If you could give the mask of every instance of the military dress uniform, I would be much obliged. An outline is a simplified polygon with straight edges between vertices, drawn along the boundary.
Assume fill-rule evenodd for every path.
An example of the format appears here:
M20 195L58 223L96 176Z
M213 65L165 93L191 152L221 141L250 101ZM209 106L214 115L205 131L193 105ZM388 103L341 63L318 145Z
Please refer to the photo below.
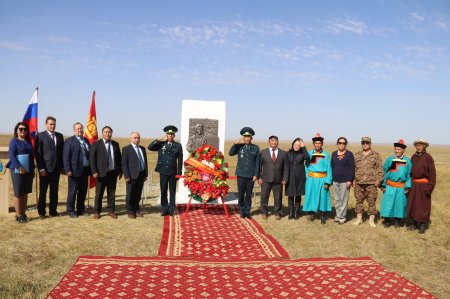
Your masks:
M231 156L238 155L236 171L235 173L237 177L238 191L239 195L238 204L240 212L242 218L246 217L250 217L251 202L252 198L252 193L254 185L253 177L257 177L259 175L260 155L260 150L259 146L252 144L236 143L230 148L229 155ZM254 130L248 127L244 127L240 132L242 136L254 136Z
M174 142L155 140L147 147L151 151L158 151L158 158L155 170L160 174L160 181L161 201L162 215L169 215L173 216L175 211L176 176L177 175L181 175L183 163L183 152L181 144L174 141ZM173 126L168 126L163 129L168 134L173 134L177 132L177 128ZM170 203L168 203L167 192L168 187L170 194Z

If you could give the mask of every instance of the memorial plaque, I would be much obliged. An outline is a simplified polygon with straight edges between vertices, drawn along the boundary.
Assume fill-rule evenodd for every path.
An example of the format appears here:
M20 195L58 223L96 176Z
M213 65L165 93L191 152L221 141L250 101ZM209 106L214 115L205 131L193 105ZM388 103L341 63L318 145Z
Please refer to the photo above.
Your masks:
M185 149L189 152L195 151L199 147L200 147L204 144L209 144L215 147L215 148L219 148L220 144L220 139L218 136L218 119L189 118L189 138Z

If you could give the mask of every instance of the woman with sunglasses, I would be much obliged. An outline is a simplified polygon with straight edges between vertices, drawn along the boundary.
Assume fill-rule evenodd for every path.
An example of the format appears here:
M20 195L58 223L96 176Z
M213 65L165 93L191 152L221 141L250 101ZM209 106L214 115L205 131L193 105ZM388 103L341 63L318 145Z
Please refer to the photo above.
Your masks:
M16 214L16 221L23 223L27 222L28 218L25 213L27 207L28 193L32 193L32 186L34 175L34 171L35 167L34 162L33 148L30 139L29 132L29 128L27 124L23 122L19 122L15 127L14 132L14 136L11 140L9 146L9 156L10 160L6 166L11 170L11 174L14 192L14 203Z
M346 149L348 141L345 137L338 137L336 144L338 149L331 154L331 162L333 177L334 201L336 215L334 221L340 224L344 224L346 221L347 209L349 197L349 193L354 177L354 171L355 167L354 160L354 156L352 152Z

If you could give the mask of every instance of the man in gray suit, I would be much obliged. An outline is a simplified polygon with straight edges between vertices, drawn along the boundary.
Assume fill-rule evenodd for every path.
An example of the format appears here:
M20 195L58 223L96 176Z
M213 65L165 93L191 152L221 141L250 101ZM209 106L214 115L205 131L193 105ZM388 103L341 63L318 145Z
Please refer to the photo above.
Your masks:
M263 219L267 219L268 215L268 201L271 190L273 190L274 198L274 212L276 220L280 220L282 213L282 186L286 184L288 174L287 173L287 168L285 168L286 152L278 148L278 136L269 136L269 148L261 150L259 183L261 186L261 205L260 207Z

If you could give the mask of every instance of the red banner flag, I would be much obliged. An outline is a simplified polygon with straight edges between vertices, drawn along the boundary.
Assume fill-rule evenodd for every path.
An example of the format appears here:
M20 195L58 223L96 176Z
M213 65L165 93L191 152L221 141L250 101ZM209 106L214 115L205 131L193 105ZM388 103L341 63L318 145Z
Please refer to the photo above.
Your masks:
M88 139L91 146L94 142L98 140L97 123L96 113L95 98L95 91L93 91L92 99L89 113L85 130L84 137ZM89 188L92 188L96 186L96 182L95 178L91 176L89 182Z

